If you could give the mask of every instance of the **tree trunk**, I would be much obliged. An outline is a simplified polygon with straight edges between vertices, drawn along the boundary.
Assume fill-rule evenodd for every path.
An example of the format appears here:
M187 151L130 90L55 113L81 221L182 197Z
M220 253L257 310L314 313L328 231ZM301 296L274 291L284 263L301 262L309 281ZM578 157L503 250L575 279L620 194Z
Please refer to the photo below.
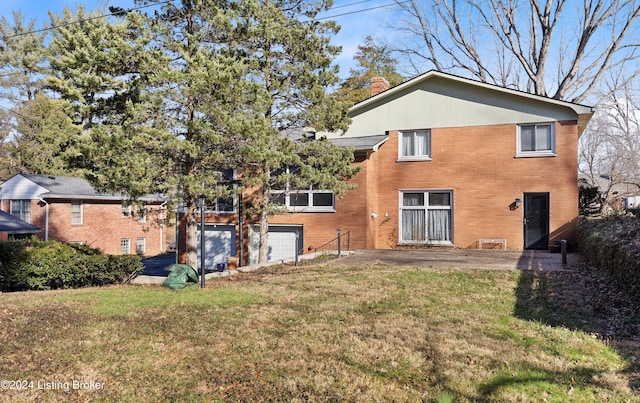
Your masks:
M263 186L261 198L260 202L261 206L260 221L260 240L258 262L261 263L266 263L268 256L268 220L267 207L269 203L269 191L267 186Z
M186 221L187 221L186 232L186 264L192 267L197 270L198 264L197 245L198 247L198 223L196 217L197 208L189 206Z

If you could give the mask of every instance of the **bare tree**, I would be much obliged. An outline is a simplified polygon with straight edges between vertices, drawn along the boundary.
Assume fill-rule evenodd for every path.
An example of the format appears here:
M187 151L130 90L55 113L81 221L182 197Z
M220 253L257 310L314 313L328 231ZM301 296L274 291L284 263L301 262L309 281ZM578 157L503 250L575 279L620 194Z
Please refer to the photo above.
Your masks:
M600 189L600 196L602 204L611 204L616 196L640 191L640 92L634 89L634 83L628 83L608 82L610 91L601 96L601 101L589 126L580 139L580 173L592 185L597 185Z
M482 81L550 97L580 103L596 90L598 85L608 72L622 69L626 64L638 58L638 36L640 9L640 0L586 0L580 1L552 0L435 0L427 2L420 0L395 0L407 18L396 26L407 35L394 49L405 56L416 74L431 69L451 72L473 77Z

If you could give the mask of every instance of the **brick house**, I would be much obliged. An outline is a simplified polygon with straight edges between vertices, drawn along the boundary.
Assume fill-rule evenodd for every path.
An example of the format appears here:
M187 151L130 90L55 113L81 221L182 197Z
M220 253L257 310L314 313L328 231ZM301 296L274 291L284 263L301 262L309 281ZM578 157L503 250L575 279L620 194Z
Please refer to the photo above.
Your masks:
M495 86L439 72L431 71L390 89L383 78L372 80L372 97L355 105L350 111L351 125L346 133L317 133L316 137L325 136L339 145L355 149L355 163L362 168L352 181L358 185L341 200L336 200L329 192L303 191L293 198L285 198L289 213L270 217L269 260L291 257L296 248L304 253L336 237L338 227L344 233L350 231L351 249L378 248L426 247L544 249L560 239L574 240L573 230L578 213L578 139L592 115L592 108ZM227 214L208 214L206 219L209 229L220 233L210 241L228 245L219 253L235 255L238 248L238 215L231 211ZM243 232L250 263L255 262L257 253L256 225L248 222ZM242 201L248 202L252 196L245 194Z
M98 249L107 254L138 254L144 256L155 255L166 249L166 231L164 220L166 209L163 200L155 197L145 197L132 204L125 197L97 192L88 182L80 178L23 174L18 174L3 183L0 189L0 209L18 218L39 228L38 235L41 239L83 244Z

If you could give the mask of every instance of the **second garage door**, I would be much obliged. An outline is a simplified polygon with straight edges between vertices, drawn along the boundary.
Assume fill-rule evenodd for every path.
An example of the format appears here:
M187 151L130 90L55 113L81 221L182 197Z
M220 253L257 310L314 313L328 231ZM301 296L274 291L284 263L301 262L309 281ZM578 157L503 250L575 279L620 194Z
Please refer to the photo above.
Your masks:
M227 263L227 257L236 255L236 240L235 227L230 225L205 225L205 268L208 270L215 270L217 263ZM198 245L197 249L198 257L198 270L200 270L200 231L198 231Z

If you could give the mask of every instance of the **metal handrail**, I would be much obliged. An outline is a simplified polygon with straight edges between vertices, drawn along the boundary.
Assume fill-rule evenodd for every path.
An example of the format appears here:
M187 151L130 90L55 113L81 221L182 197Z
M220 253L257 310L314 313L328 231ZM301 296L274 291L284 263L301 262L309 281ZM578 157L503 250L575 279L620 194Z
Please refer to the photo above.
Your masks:
M338 256L339 257L341 256L344 239L346 236L346 250L350 253L350 231L347 231L343 233L339 232L337 237L333 239L318 247L314 248L314 252L325 250L337 250ZM335 248L329 248L330 244L331 246L335 245Z

